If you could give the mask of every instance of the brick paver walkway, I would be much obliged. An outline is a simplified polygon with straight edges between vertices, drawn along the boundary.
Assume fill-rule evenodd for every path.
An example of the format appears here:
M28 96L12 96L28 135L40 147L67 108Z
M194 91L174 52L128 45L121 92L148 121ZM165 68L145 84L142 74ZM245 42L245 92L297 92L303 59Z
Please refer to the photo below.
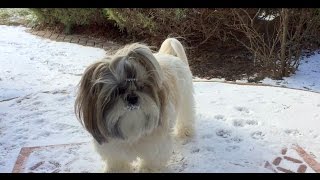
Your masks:
M89 46L93 47L102 48L106 50L115 49L116 49L120 46L119 45L110 41L108 41L105 39L88 37L84 35L72 35L58 34L48 31L38 31L31 29L30 29L26 31L32 34L45 38L60 42L66 42L78 44L85 46Z
M281 151L281 155L280 155L276 157L271 161L267 161L265 164L265 168L269 169L274 172L277 173L304 173L308 172L315 173L320 173L320 164L316 161L314 156L306 152L302 147L298 145L294 145L291 149L285 148L284 147ZM294 157L293 156L291 152L289 156L288 150L295 151L295 154L296 152L298 156Z
M264 167L275 173L320 173L320 163L316 161L314 156L306 152L306 150L301 147L297 145L292 146L294 147L286 148L279 150L279 155L267 162L267 159ZM67 144L62 144L46 146L27 147L23 147L20 152L13 169L12 172L15 173L42 172L45 166L50 166L51 170L50 172L54 173L59 172L63 172L62 169L66 169L69 167L64 167L64 165L59 162L54 161L49 159L42 159L38 162L34 162L28 167L27 162L29 157L32 153L36 153L40 151L44 151L49 148L67 148L74 147L82 145L88 145L90 142L85 142L81 143ZM75 159L70 161L76 161Z

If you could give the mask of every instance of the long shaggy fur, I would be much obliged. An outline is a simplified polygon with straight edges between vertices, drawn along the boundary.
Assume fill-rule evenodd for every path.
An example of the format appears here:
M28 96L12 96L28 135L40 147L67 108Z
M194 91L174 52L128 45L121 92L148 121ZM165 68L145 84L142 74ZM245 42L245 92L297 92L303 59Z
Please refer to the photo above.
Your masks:
M180 137L191 136L193 133L194 113L194 104L192 78L184 48L180 42L173 38L168 38L163 43L158 53L153 54L147 46L136 43L126 46L117 52L113 57L104 59L89 66L85 71L79 84L79 88L75 104L75 111L80 121L86 129L93 137L96 150L106 162L106 172L129 172L130 168L129 164L139 156L142 160L140 167L141 170L153 171L161 169L166 163L172 152L172 143L171 128L175 135Z

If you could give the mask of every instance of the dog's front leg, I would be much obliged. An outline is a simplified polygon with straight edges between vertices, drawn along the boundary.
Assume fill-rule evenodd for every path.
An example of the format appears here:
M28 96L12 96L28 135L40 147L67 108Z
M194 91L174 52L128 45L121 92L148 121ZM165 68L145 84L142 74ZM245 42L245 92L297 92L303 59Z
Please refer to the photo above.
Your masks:
M106 161L105 168L104 172L107 173L130 173L132 171L131 168L130 164L128 162L124 161L120 161L113 159L109 159Z
M116 143L109 143L101 144L95 143L95 148L101 158L104 162L105 163L104 172L113 173L127 173L132 171L130 163L136 158L136 154L128 153L128 151L126 151L127 148Z
M140 147L139 157L141 158L141 164L140 162L139 172L145 173L156 172L161 172L165 171L167 163L172 154L173 148L173 146L172 137L168 135L163 135L159 136L156 136L152 138L149 139L149 141L145 141Z

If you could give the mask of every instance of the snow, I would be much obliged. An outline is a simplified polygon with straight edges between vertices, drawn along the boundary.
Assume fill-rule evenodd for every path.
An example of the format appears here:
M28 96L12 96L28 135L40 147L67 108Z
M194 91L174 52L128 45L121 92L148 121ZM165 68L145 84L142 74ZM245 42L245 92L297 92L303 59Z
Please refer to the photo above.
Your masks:
M25 32L23 27L18 27L0 26L0 88L0 101L17 98L10 101L5 101L0 103L0 153L0 172L9 172L11 171L21 147L28 146L67 143L82 141L83 137L88 137L74 117L73 106L75 87L79 81L84 68L95 60L99 59L104 57L106 52L101 49L60 42L56 42L39 38Z
M320 53L319 53L307 58L303 58L300 65L298 70L293 74L289 77L284 77L283 80L275 80L268 78L262 79L264 80L259 81L259 84L270 85L274 86L291 88L295 89L306 90L316 92L320 92ZM197 77L194 77L194 81L206 81L223 82L227 82L224 78L218 79L219 78L215 78L209 79L209 80ZM241 80L236 80L236 83L248 83L248 79L239 79ZM254 77L257 75L253 76Z
M273 80L269 78L267 78L260 82L266 84L289 87L298 89L311 90L313 91L320 92L320 54L316 54L308 58L306 58L302 60L302 64L300 65L298 70L291 76L290 77L286 77L282 80Z
M55 42L37 37L25 32L25 28L19 27L0 26L0 156L0 172L11 172L22 147L57 145L43 148L31 153L26 164L26 172L100 172L103 168L103 163L93 149L90 136L76 119L73 109L75 97L75 88L85 67L95 61L105 56L106 52L102 49L61 42ZM168 164L168 172L273 172L264 167L266 161L270 162L279 155L282 148L297 144L313 154L316 160L320 163L320 94L312 92L276 87L238 85L218 82L195 82L196 116L196 136L188 141L176 140L173 155ZM307 64L302 64L297 74L280 82L287 82L286 86L300 88L305 85L319 91L319 79L316 78L320 71L315 68L320 66L318 54L309 59ZM288 166L293 170L298 167L283 161L283 166ZM298 155L288 151L289 156L299 159ZM68 147L60 145L71 143ZM309 168L306 172L314 172Z

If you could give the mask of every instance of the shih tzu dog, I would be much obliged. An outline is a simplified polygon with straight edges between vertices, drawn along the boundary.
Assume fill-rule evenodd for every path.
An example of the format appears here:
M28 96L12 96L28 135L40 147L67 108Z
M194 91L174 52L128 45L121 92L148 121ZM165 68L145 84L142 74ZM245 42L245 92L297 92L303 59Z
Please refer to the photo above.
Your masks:
M183 46L176 38L168 38L162 44L158 53L153 54L149 47L138 43L131 44L118 51L114 56L104 59L89 66L85 71L79 84L79 88L75 104L75 110L78 118L86 129L93 137L95 149L106 163L105 172L131 172L130 164L138 157L142 160L139 167L140 172L159 172L166 164L172 153L173 135L179 137L185 137L192 136L194 132L194 120L195 116L193 91L192 74L189 67L187 57Z

